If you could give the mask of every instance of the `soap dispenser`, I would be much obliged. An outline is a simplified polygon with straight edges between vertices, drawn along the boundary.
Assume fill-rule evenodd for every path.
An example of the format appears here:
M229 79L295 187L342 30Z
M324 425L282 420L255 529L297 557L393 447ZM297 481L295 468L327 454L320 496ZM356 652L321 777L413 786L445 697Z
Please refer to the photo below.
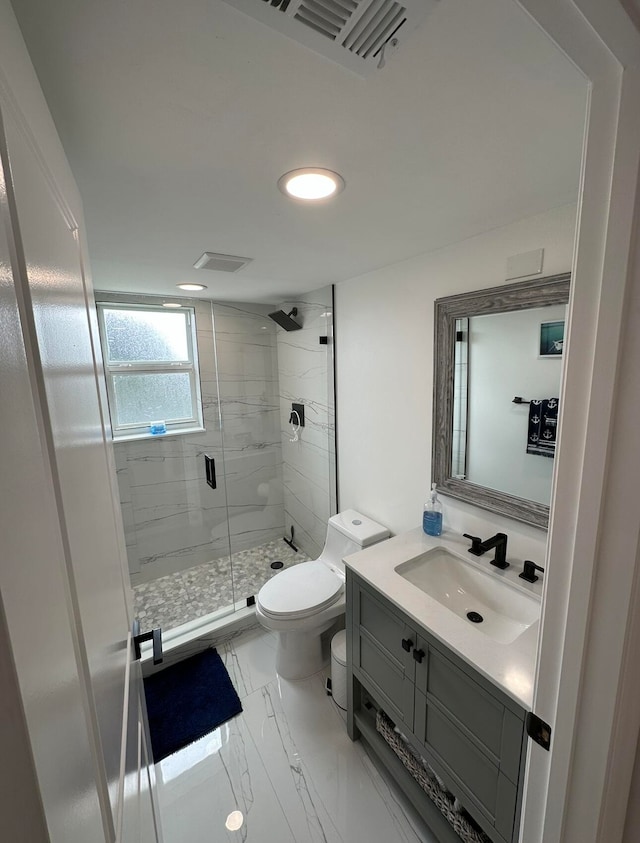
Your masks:
M426 534L430 536L440 536L442 532L442 506L437 496L435 483L433 483L429 499L424 505L423 516L423 529Z

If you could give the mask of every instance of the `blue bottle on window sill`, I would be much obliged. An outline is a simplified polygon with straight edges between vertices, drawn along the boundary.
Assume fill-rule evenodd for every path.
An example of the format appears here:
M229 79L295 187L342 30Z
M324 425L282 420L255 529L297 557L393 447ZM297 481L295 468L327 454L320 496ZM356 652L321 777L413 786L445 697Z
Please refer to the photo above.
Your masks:
M440 536L442 533L442 506L437 497L436 490L436 484L433 483L429 501L424 505L423 516L423 531L430 536Z
M151 435L161 435L166 433L167 431L166 423L163 421L152 422L149 426L149 431Z

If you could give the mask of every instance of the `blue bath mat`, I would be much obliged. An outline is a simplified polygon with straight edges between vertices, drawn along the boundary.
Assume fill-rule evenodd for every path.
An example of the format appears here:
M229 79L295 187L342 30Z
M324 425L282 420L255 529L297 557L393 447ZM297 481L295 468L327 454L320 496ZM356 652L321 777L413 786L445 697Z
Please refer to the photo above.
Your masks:
M145 692L154 762L158 762L187 745L199 739L242 711L240 700L222 660L215 649L208 649L144 679Z

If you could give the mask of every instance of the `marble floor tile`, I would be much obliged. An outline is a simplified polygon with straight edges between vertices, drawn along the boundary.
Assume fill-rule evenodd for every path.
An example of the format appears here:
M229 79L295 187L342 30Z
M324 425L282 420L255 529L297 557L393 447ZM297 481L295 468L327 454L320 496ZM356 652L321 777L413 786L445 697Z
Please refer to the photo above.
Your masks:
M156 776L164 843L217 843L221 841L269 841L271 829L275 832L273 840L284 843L297 843L279 802L278 795L243 719L240 715L199 741L156 765ZM228 829L225 824L233 812L242 812L243 824L239 831Z
M275 636L265 631L252 629L218 647L242 700L243 712L204 738L156 765L159 804L165 843L203 843L207 841L241 841L248 843L437 843L420 822L396 788L388 782L360 744L349 741L343 715L323 690L327 670L305 680L293 682L280 679L275 673ZM236 831L229 831L224 824L233 811L242 811L243 825Z
M269 768L271 780L279 783L278 790L298 842L302 843L324 841L331 843L356 840L416 843L421 839L417 830L408 820L396 797L383 780L359 743L354 744L347 735L344 721L335 714L335 706L318 681L313 678L292 682L278 680L265 686L245 702L245 714L252 736Z
M276 643L275 635L259 628L247 632L237 639L233 639L217 648L241 700L249 696L269 683L273 681L275 675Z

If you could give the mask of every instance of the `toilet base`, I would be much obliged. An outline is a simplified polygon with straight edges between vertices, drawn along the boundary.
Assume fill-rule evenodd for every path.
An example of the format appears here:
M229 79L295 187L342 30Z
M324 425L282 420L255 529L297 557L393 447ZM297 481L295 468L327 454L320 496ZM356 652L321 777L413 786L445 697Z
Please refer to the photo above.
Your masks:
M285 679L293 680L306 678L320 671L328 660L323 657L321 634L332 624L327 624L326 627L308 632L302 631L279 631L276 658L276 670L279 676Z

